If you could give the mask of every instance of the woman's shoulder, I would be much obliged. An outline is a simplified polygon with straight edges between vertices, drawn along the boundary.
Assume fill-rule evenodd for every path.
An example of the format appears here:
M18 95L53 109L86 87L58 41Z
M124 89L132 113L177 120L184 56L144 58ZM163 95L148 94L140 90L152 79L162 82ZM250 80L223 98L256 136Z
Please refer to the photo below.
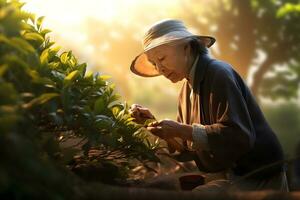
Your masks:
M235 78L237 74L237 73L230 64L224 61L216 59L212 59L212 60L209 65L207 69L207 74L208 76L212 76L222 78Z

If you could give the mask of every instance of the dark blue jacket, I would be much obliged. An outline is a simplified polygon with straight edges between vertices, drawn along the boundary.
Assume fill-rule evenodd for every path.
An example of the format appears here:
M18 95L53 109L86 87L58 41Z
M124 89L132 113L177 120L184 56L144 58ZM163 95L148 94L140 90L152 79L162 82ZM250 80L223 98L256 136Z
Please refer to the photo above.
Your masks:
M187 81L184 82L179 97L177 121L188 124L197 123L205 125L210 151L198 150L196 151L198 159L197 164L201 171L214 172L224 170L230 168L235 175L244 175L254 170L266 165L283 159L283 154L281 146L276 136L268 124L254 97L247 86L235 70L228 64L224 62L212 59L207 54L199 58L197 65L193 86L193 93L194 97L191 105L190 98L191 88ZM280 164L253 176L257 178L271 175L283 170L283 165Z

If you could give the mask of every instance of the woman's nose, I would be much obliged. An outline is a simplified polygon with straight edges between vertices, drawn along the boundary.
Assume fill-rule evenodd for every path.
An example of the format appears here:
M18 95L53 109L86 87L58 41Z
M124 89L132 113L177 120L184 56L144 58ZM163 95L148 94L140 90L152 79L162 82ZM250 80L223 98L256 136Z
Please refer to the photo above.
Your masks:
M159 73L164 74L166 72L166 68L161 65L159 62L157 65L159 72Z

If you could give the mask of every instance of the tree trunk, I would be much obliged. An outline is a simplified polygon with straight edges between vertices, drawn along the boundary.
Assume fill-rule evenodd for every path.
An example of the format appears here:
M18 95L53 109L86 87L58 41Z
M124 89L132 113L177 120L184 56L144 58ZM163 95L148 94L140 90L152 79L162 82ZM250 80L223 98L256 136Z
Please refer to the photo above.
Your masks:
M271 68L274 63L274 58L273 60L271 56L268 56L264 62L261 65L258 70L254 73L252 86L250 87L253 95L257 97L258 97L259 93L259 89L265 74Z

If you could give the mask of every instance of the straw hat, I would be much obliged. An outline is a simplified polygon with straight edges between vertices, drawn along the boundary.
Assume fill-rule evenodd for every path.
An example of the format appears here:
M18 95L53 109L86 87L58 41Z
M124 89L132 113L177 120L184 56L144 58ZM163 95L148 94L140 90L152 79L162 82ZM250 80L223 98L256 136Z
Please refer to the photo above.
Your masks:
M140 76L147 77L152 77L160 75L158 71L156 70L154 65L150 62L149 62L145 53L151 49L164 44L169 43L176 41L193 37L194 38L198 39L199 43L206 46L208 48L213 45L216 40L210 36L205 36L195 35L188 31L183 22L179 20L169 19L168 20L164 20L156 23L152 25L145 35L143 39L143 52L136 57L131 63L130 70L134 73Z

